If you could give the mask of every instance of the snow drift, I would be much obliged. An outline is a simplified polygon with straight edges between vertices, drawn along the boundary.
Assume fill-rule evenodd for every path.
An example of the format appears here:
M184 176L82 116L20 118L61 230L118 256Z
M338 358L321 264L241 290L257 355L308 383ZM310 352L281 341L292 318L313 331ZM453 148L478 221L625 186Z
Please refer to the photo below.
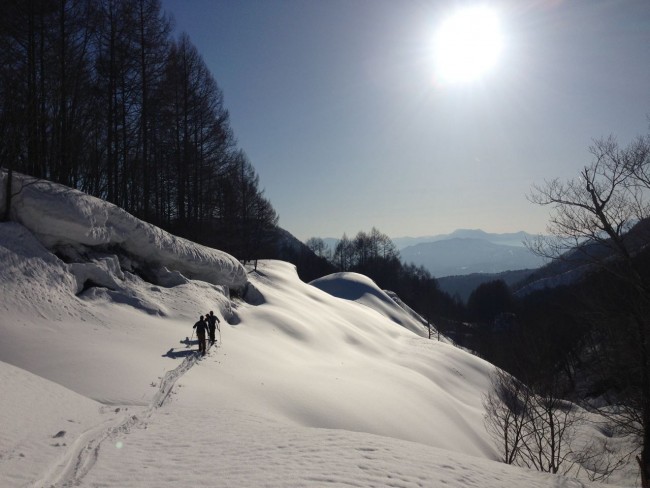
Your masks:
M428 337L428 331L422 320L402 303L397 302L398 297L391 292L381 290L372 279L360 274L351 272L343 272L329 275L311 282L312 285L334 296L348 300L352 300L372 308L396 323L421 336Z

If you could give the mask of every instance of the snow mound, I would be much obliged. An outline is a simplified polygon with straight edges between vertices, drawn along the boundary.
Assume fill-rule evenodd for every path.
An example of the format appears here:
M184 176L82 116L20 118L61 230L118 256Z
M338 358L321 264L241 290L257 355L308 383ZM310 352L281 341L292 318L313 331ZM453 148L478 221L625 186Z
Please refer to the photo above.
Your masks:
M151 267L165 267L181 273L189 278L234 288L242 287L246 282L246 271L235 258L226 253L193 243L140 220L114 205L76 190L44 180L39 180L14 173L12 186L14 195L11 208L11 220L19 222L35 234L40 242L50 249L85 246L96 248L121 247L126 253ZM7 174L0 175L0 212L4 212Z
M381 290L374 281L367 276L351 272L342 272L333 274L314 280L310 284L336 297L360 303L378 312L394 322L423 337L428 336L428 331L421 320L417 319L410 309L405 309L400 302L393 299L388 292Z
M69 266L70 271L75 275L77 282L77 294L84 290L84 286L90 283L113 290L120 289L119 280L124 280L125 276L120 267L119 259L115 256L106 256L87 263L71 263Z
M220 359L218 368L208 372L202 381L194 370L184 381L187 396L199 395L208 403L229 410L245 409L283 424L361 432L401 439L490 459L497 457L491 442L484 429L481 396L489 387L493 365L442 342L423 339L370 307L351 300L336 297L300 280L293 265L278 261L261 261L248 278L255 289L255 304L237 305L235 325L222 330L227 354ZM392 311L395 320L405 322L408 314L396 308ZM199 385L211 376L219 378L208 391ZM373 283L365 277L351 275L351 283Z

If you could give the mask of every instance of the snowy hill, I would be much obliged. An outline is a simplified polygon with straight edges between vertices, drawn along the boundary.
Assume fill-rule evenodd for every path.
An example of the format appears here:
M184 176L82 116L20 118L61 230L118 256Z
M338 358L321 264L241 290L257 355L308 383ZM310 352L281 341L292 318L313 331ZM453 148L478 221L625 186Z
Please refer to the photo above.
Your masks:
M380 290L371 279L358 273L346 272L337 273L312 281L310 284L334 296L353 301L367 306L377 311L394 322L423 337L428 336L425 322L414 313L409 314L405 304L397 302L397 297L391 297L387 292Z
M450 345L418 336L418 321L393 298L359 275L331 276L311 285L300 281L292 264L268 260L246 273L231 256L176 238L122 213L106 203L56 185L38 183L14 200L13 222L0 223L0 375L4 391L0 399L0 486L239 487L357 486L542 487L596 486L585 482L524 470L496 462L499 453L483 427L482 395L489 390L492 365ZM192 323L211 309L221 320L218 342L202 360L193 352ZM230 300L229 289L244 286L243 299Z

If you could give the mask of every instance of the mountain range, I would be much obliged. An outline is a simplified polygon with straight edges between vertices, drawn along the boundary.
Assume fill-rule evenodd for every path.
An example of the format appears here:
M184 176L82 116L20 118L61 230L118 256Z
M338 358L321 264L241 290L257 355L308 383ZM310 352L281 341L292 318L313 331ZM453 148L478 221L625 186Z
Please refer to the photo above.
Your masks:
M497 273L516 270L537 268L544 264L544 260L530 251L526 247L498 244L485 239L455 237L448 239L422 243L404 248L400 252L403 262L425 267L436 277L467 275L475 273Z
M524 242L534 237L533 235L522 231L511 233L490 233L480 229L458 229L450 233L416 237L402 237L392 238L392 240L399 250L420 244L435 242L457 238L464 239L473 239L484 240L496 244L519 247L524 247Z
M402 261L407 264L413 264L424 267L436 277L459 276L474 274L492 274L525 269L535 269L545 264L545 260L534 254L525 246L525 242L534 239L533 235L522 231L510 233L490 233L480 229L457 229L451 233L417 237L405 237L391 238L400 253ZM338 241L336 238L324 238L325 243L333 252Z

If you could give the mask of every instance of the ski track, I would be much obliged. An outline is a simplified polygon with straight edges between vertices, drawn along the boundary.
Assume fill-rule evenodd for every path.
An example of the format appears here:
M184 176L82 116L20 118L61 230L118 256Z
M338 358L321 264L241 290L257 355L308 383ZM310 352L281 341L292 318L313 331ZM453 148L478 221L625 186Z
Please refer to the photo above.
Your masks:
M185 374L199 359L198 353L187 357L175 368L166 372L160 382L158 389L147 408L138 414L129 415L124 418L112 421L108 427L103 424L90 429L79 436L57 464L51 468L46 475L34 484L34 488L66 488L78 485L96 463L102 443L120 433L128 433L133 427L144 426L153 413L164 404L177 380ZM212 347L208 345L208 354Z

